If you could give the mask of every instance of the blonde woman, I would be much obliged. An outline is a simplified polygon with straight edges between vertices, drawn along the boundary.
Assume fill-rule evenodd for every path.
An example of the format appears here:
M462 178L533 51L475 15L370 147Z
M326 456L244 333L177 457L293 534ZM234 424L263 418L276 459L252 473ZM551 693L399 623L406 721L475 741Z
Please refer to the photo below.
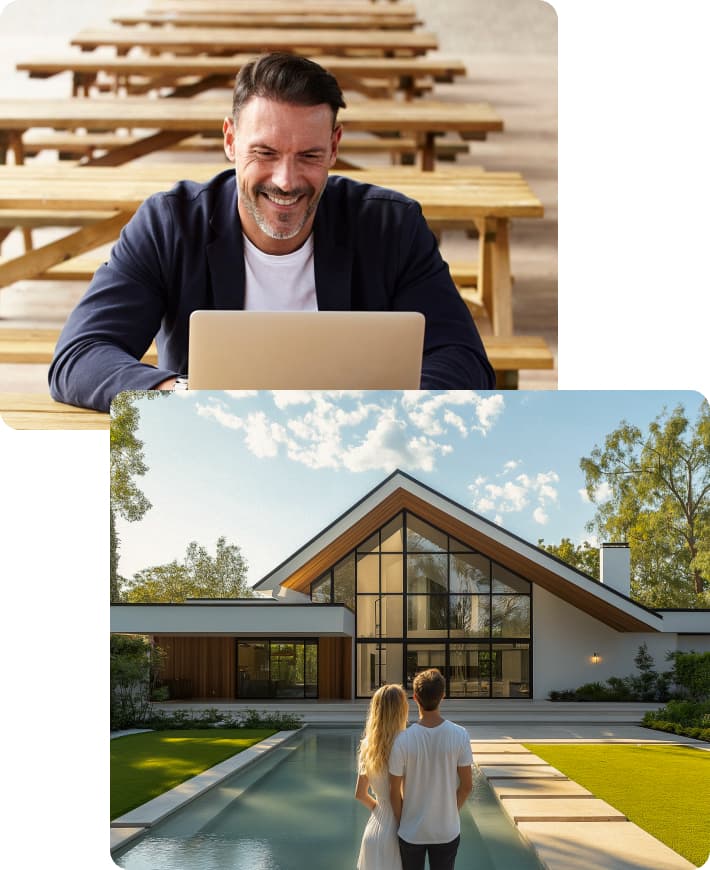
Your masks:
M388 762L391 749L397 735L406 728L409 710L406 693L400 685L388 684L379 688L372 697L359 754L359 774L354 796L372 812L364 831L357 866L358 870L402 870L397 835L398 826L390 803Z

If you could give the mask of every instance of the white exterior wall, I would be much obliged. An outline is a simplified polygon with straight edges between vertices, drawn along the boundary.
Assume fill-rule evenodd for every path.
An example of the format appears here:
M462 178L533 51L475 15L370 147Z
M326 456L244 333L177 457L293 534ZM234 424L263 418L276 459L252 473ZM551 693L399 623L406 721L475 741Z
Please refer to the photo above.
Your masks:
M344 606L310 604L303 606L291 606L274 603L250 603L236 606L178 605L115 605L111 607L111 631L115 633L217 635L290 637L325 636L352 636L354 632L354 614Z
M706 652L710 652L710 635L678 635L677 649L684 652L695 652L699 653Z
M533 690L535 699L545 700L551 690L574 689L585 683L598 681L603 682L611 676L621 677L637 673L634 659L641 644L645 642L658 670L667 669L666 654L678 648L678 636L674 633L659 632L635 633L617 631L538 586L533 585ZM600 662L594 665L590 659L595 651L600 657ZM696 639L710 645L710 637L700 637ZM683 649L691 649L690 645L686 646L687 637L683 637ZM705 648L698 643L695 647L698 651Z

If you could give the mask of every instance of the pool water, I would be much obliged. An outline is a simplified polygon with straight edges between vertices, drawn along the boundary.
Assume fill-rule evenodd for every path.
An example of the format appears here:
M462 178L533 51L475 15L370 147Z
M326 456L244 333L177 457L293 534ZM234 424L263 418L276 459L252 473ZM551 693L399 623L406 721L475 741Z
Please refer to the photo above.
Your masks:
M369 812L353 798L359 733L354 730L309 728L243 772L235 775L153 828L129 849L114 855L115 864L128 870L342 870L355 867L362 833ZM503 812L483 776L474 767L474 790L461 813L461 841L456 866L481 870L540 870L540 864Z

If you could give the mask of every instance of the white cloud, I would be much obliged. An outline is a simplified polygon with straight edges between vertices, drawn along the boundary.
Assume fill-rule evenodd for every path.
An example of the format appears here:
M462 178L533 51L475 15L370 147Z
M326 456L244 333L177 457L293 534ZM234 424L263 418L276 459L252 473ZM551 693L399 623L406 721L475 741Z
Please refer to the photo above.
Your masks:
M549 520L548 505L558 503L558 494L555 484L559 483L559 475L553 471L537 473L534 477L524 472L501 484L488 482L487 478L479 476L467 487L472 496L471 506L476 510L489 515L495 512L497 518L509 513L520 513L531 508L531 518L539 524L546 524ZM512 460L505 463L501 472L495 476L499 478L522 463L518 460Z
M224 391L225 395L226 395L233 399L242 399L252 397L257 395L257 390L228 390Z
M514 470L521 465L522 460L510 460L505 462L503 466L503 470L499 476L500 476Z
M211 418L226 428L237 430L243 429L245 425L244 420L240 417L229 412L220 404L214 404L206 405L198 404L196 409L199 416L206 418Z
M476 412L479 425L472 427L485 435L493 426L504 409L504 397L500 394L495 395L483 398L477 396L477 405Z
M444 422L448 424L459 431L462 437L467 437L468 431L464 421L461 416L446 408L444 415Z
M259 458L272 457L277 456L279 445L287 442L286 431L282 425L268 421L264 412L256 412L248 415L245 425L246 433L245 443L251 452Z
M545 525L549 520L549 516L543 507L538 506L533 512L533 518L538 524Z
M352 471L361 471L381 469L389 473L399 466L406 466L418 470L431 471L434 467L436 456L448 453L452 448L425 436L410 437L405 422L397 418L394 409L390 408L384 412L373 429L369 430L359 445L345 449L342 458L344 467Z
M612 495L612 489L607 481L602 481L596 488L594 491L594 502L598 504L608 500ZM592 503L586 488L580 488L578 492L582 501L586 503Z
M389 472L398 467L419 471L433 471L438 459L453 453L452 437L467 437L471 431L486 432L503 408L502 396L482 397L472 391L451 391L435 393L412 391L401 394L354 391L300 391L272 391L273 408L236 415L222 402L215 400L199 406L198 413L225 427L244 432L244 445L258 458L276 457L282 445L289 459L312 468L344 468L354 472L379 469ZM248 391L233 391L232 398L249 399ZM516 501L514 491L509 497Z

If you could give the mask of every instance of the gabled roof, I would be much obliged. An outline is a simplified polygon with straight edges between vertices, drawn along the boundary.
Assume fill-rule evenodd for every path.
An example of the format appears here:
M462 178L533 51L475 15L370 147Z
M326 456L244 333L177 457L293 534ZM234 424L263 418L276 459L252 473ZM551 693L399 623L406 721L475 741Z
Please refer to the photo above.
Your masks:
M405 509L453 536L462 542L617 630L646 632L663 630L663 616L576 569L545 551L446 497L398 469L256 584L254 588L277 588L282 586L308 592L308 585L398 513Z

